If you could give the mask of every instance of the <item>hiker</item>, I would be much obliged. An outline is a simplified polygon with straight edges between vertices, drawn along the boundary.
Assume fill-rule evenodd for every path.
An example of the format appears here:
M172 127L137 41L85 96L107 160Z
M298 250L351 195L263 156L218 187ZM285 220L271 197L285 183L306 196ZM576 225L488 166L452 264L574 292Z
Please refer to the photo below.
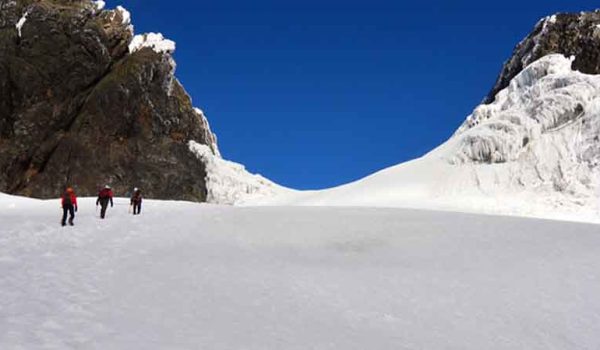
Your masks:
M134 190L131 198L131 202L130 204L133 208L133 215L139 215L141 212L142 197L141 190L138 188L134 188Z
M71 187L68 187L62 195L61 198L61 205L63 209L63 215L61 223L62 226L66 226L67 214L70 214L69 225L74 226L74 217L77 210L77 200L74 191Z
M106 212L108 205L109 201L112 208L113 206L113 194L110 186L106 185L99 193L98 198L96 204L96 206L101 205L101 212L100 216L103 220L105 217Z

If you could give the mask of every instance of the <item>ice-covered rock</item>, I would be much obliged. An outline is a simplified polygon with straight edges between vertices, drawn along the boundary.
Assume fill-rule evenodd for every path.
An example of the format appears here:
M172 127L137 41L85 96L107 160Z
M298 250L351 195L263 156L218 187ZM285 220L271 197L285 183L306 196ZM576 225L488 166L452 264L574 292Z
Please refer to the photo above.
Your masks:
M598 29L600 22L600 9L592 12L570 13L561 13L545 17L538 22L531 33L515 47L513 54L505 63L494 86L486 98L484 103L491 103L498 92L508 86L509 82L527 66L545 56L555 53L560 53L568 57L576 57L572 64L573 69L588 74L600 74L600 33Z
M588 111L588 120L592 102L600 96L599 77L575 72L571 68L572 59L568 59L561 55L548 55L528 66L511 81L508 87L498 93L495 102L478 106L454 135L459 139L460 149L452 161L501 162L517 160L520 153L541 137L554 134L560 129L576 121L585 122L584 116Z
M176 45L175 42L164 38L164 36L160 33L147 33L139 35L134 36L134 37L129 45L129 51L132 53L137 51L143 48L148 47L158 53L174 53Z
M567 192L576 197L588 197L591 201L598 185L598 160L600 153L600 76L583 74L572 70L571 65L573 58L567 58L559 54L544 57L527 67L512 80L508 87L498 93L493 103L477 107L449 142L445 145L443 157L452 164L479 163L508 163L504 169L511 169L497 181L508 186L520 185L525 189Z
M203 125L205 132L205 140L209 140L208 143L210 148L212 152L215 156L220 158L221 156L217 143L217 137L212 131L208 119L202 110L198 108L194 108L194 111L197 115L199 119L201 125Z
M207 202L217 204L239 204L251 200L257 200L267 197L272 197L275 195L290 192L290 190L284 188L259 175L249 173L243 165L222 159L217 151L206 145L193 141L188 142L189 150L205 164L206 174Z

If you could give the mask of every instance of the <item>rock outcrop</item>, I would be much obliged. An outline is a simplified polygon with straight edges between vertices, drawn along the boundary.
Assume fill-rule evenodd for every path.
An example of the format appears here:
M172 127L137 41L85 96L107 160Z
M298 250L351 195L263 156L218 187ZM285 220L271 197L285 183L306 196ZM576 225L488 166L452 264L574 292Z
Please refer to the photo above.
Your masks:
M571 67L575 70L587 74L600 74L600 9L593 12L583 12L575 14L569 13L562 13L546 17L539 21L531 33L517 45L510 59L506 61L494 86L483 103L491 103L498 92L507 87L510 81L526 67L544 56L556 53L575 57Z
M55 198L66 185L74 186L80 196L95 196L98 187L108 183L112 185L117 193L124 194L134 186L143 188L146 195L153 198L204 201L207 196L205 165L188 149L189 140L206 145L217 156L216 141L203 115L193 108L190 97L174 76L175 64L171 56L174 44L154 34L135 38L129 14L125 9L103 10L103 2L84 0L0 0L0 191L39 198Z

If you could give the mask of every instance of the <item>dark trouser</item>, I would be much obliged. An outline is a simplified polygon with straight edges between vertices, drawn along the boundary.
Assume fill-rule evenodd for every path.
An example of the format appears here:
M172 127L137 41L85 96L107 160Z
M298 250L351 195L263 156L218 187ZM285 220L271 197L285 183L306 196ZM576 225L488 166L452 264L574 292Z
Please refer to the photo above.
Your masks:
M103 220L105 217L106 212L108 205L106 203L102 203L101 206L101 211L100 216Z
M108 205L109 199L107 198L102 198L100 199L101 211L100 216L103 220L105 217L106 212Z
M141 202L134 202L133 207L133 215L137 215L141 213Z
M72 226L74 218L74 206L72 205L64 205L63 208L63 215L61 223L63 226L66 225L67 216L68 212L70 215L69 222Z

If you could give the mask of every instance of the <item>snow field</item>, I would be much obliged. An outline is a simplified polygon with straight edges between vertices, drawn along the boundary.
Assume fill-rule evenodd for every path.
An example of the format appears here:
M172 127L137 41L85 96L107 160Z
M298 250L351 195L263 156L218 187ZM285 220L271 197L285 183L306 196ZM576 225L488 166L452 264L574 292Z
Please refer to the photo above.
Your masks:
M471 349L595 349L600 347L600 266L598 226L574 223L414 210L349 208L236 208L178 202L145 201L142 216L127 215L127 200L118 198L103 222L95 216L94 199L81 199L75 227L60 227L58 201L39 201L0 195L0 349Z

